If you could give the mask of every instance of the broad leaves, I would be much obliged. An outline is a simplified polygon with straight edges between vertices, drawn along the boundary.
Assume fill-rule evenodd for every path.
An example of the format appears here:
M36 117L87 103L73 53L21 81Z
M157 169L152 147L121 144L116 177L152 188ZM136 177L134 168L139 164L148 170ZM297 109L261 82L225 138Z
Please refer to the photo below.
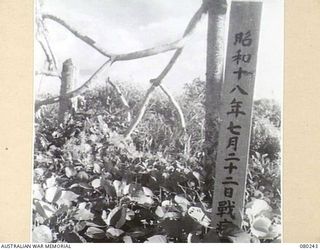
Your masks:
M140 194L137 196L130 197L131 200L138 203L138 204L149 207L150 206L154 203L153 199L150 197L143 194Z
M41 216L45 218L49 218L54 215L57 210L55 207L48 203L41 201L36 201L36 200L34 201L35 209Z
M92 213L88 210L84 208L82 209L78 209L78 210L74 216L75 219L80 221L81 220L92 220L94 218L94 214Z
M229 223L231 224L228 224L222 229L221 234L221 238L222 240L226 239L230 242L235 243L250 243L252 242L252 238L250 234L241 229L237 226L233 224Z
M270 226L271 226L271 220L265 217L261 216L260 216L256 218L251 222L251 230L252 234L258 237L264 237L268 234Z
M153 236L148 238L146 242L145 240L145 243L167 243L167 240L166 236L160 235L155 235Z
M63 239L67 241L65 242L74 243L82 243L83 241L83 240L77 233L73 232L71 232L65 231L63 234Z
M140 205L147 207L151 207L154 203L153 197L154 195L150 188L144 187L140 186L142 185L136 184L128 184L130 185L126 185L123 189L123 194L128 196L130 200L136 202Z
M162 218L165 214L165 211L161 206L157 206L156 211L155 209L155 213L158 217Z
M118 180L114 180L113 183L113 185L115 189L117 197L122 197L123 195L123 190L126 185L126 184Z
M71 202L76 201L78 198L80 196L71 191L65 191L65 190L61 192L61 197L56 201L56 205L57 204L61 206L62 205L71 206Z
M106 235L104 231L105 230L99 229L101 228L89 227L86 231L86 235L91 238L94 239L102 239L106 237Z
M48 188L45 193L45 198L48 202L53 203L54 203L60 198L62 194L62 190L59 188L54 186L49 188Z
M74 168L70 167L66 167L65 170L65 175L70 178L77 175L77 172Z
M65 242L187 242L218 242L223 239L229 242L272 241L281 235L281 214L274 215L277 208L274 203L275 189L266 178L272 176L271 166L261 165L259 169L265 174L258 178L260 184L256 187L248 181L249 196L245 198L251 202L247 204L243 230L230 230L221 234L211 227L210 213L206 209L212 205L212 190L206 182L201 164L203 155L200 148L190 147L189 156L179 153L183 139L169 120L175 117L165 117L170 109L169 105L162 106L159 113L159 103L153 106L139 129L127 141L121 136L128 126L123 120L124 111L118 101L112 102L114 91L101 92L97 95L91 91L85 94L87 106L77 114L69 114L63 123L58 124L53 114L56 107L51 107L37 118L37 134L34 173L34 225L50 226L51 234L45 228L42 241ZM198 132L189 134L191 144L197 144ZM165 119L164 125L159 126L159 119ZM151 121L151 129L146 125L145 120ZM138 131L149 131L147 137ZM135 100L141 100L141 96L136 96ZM193 119L193 114L189 114L189 118ZM252 171L251 176L257 178ZM185 107L189 107L189 102Z
M80 196L71 191L62 191L62 194L60 200L62 200L69 201L69 202L77 200L77 198Z
M49 243L51 242L53 238L52 233L49 227L45 225L41 225L39 226L34 228L32 234L32 241L35 243Z
M271 214L272 209L268 203L264 200L260 199L254 199L254 200L247 204L246 214L248 215L252 235L259 238L260 239L273 239L277 237L281 234L281 226L278 224L272 224L272 220L271 219L273 215Z
M112 183L109 179L108 180L106 176L102 176L100 183L100 184L104 189L105 190L107 195L111 197L115 197L117 196L115 187L114 187Z
M188 210L188 215L192 218L197 222L203 226L209 228L210 226L211 220L209 218L203 211L200 207L190 207Z
M123 230L112 227L109 227L106 232L108 236L109 235L111 237L116 238L122 235L124 232Z
M129 236L125 235L124 237L123 235L123 242L126 243L133 243L132 238Z
M154 195L152 191L152 190L147 187L142 187L143 191L145 195L145 196L149 197L153 197Z
M101 179L94 179L91 183L92 187L96 189L100 187L101 187Z
M181 196L176 195L174 198L175 201L183 210L185 213L188 209L188 206L190 206L190 202L185 198Z
M40 184L33 184L33 198L35 199L42 200L43 196L44 198L45 193L43 189Z
M108 226L112 226L116 228L120 228L125 224L126 220L126 209L122 207L115 207L115 208L111 210L107 217L105 221Z
M250 217L248 218L252 219L256 216L260 215L261 213L270 211L272 210L270 206L265 200L259 199L254 199L254 200L247 204L246 207L246 214Z

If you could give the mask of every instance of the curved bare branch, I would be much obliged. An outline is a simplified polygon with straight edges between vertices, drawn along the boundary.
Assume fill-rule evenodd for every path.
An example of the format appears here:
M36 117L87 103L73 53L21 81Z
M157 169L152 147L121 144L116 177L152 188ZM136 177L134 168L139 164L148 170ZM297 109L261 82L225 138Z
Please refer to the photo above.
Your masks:
M42 71L35 71L35 75L42 75L52 77L56 77L61 79L61 76L58 72L45 70L40 70Z
M111 66L115 61L130 60L150 56L165 52L176 49L175 53L165 68L157 78L150 80L152 86L148 90L143 101L137 116L132 122L125 134L123 138L128 138L132 133L142 118L145 112L148 103L150 99L151 95L157 86L159 86L164 78L171 69L178 58L182 52L184 43L186 39L194 30L197 24L201 18L202 14L206 12L206 8L204 4L202 4L189 23L184 33L183 38L172 43L149 49L134 52L125 54L120 54L116 55L111 53L107 51L90 38L82 34L78 31L72 27L63 20L55 16L48 14L41 15L45 19L50 19L57 22L66 28L71 32L77 37L98 51L102 54L110 58L107 62L98 69L90 78L90 79L77 89L67 94L68 97L72 97L81 93L88 87L107 66ZM42 105L51 104L59 101L60 97L58 96L42 101L36 102L36 109Z
M183 112L180 106L173 96L165 86L161 85L160 84L160 89L165 93L170 101L174 106L176 109L178 113L182 130L185 131L186 129L186 124Z
M36 39L39 43L46 57L48 64L48 69L54 68L54 70L57 70L57 68L54 56L52 53L52 52L51 48L48 48L48 44L45 39L45 43L40 37Z
M112 86L118 95L121 101L122 105L126 108L127 112L127 118L128 122L131 122L131 114L130 107L127 101L119 87L120 86L118 86L111 81L109 77L108 77L106 81L108 83Z
M54 70L57 70L57 62L54 54L50 44L48 36L46 33L47 30L43 21L39 15L37 14L36 13L37 31L37 39L41 46L46 56L47 60L49 63L49 69L53 64ZM44 41L39 37L42 36Z
M150 87L147 92L144 100L141 105L140 109L137 116L132 122L130 126L127 130L124 136L125 140L126 139L130 136L141 120L146 110L146 107L154 90L159 86L164 78L171 69L174 64L182 52L183 48L182 46L181 48L177 49L173 56L166 67L165 68L157 78L149 81L152 83L151 87ZM187 38L194 30L197 24L200 20L202 16L207 10L205 4L202 4L201 6L194 15L188 24L187 27L184 32L184 38ZM181 125L185 127L185 125L184 116L182 119ZM166 90L167 89L163 88L161 89L167 94ZM183 115L181 108L180 110L182 115ZM179 105L176 107L180 108ZM171 96L169 95L169 100ZM179 109L177 109L179 113ZM175 105L174 101L173 104ZM180 118L181 120L181 115Z
M167 65L157 78L150 80L151 83L158 86L159 85L160 85L162 81L171 69L181 54L183 50L183 47L180 48L176 50L176 51ZM200 20L202 16L206 11L207 10L205 4L202 4L201 6L194 15L190 21L184 33L183 37L187 37L188 36L194 31L197 24Z
M67 22L60 18L50 14L42 14L42 18L45 19L49 19L54 21L65 27L67 29L73 34L81 40L88 44L90 46L95 49L103 55L109 58L113 57L112 53L111 53L95 42L94 40L87 36L83 34L73 27L67 23Z
M45 30L44 30L42 36L43 34L44 39L48 49L51 56L52 62L55 70L58 70L57 63L57 61L54 54L50 44L49 39L46 33L45 34ZM45 26L43 26L44 28L45 29Z
M66 94L65 98L71 98L84 92L89 86L91 84L104 74L106 70L110 69L110 68L112 64L112 60L109 60L103 64L88 80L79 87L76 89ZM60 96L56 96L45 100L39 101L36 102L35 107L36 110L40 107L44 105L52 104L60 101Z
M129 138L132 133L140 122L142 118L145 113L146 109L151 97L151 95L156 88L156 86L152 85L151 85L146 94L138 112L138 114L135 118L131 123L129 127L126 132L125 131L124 138L125 140Z
M123 54L115 55L115 61L121 61L132 60L155 55L173 50L175 50L184 46L184 45L186 38L181 38L183 39L180 39L171 43L166 44L156 47L138 51L132 52L125 54Z
M155 47L123 54L115 54L108 51L98 44L91 38L83 34L75 28L59 17L49 14L42 14L43 19L49 19L54 21L65 27L67 29L77 37L99 52L103 55L110 58L114 58L114 62L119 61L123 61L132 60L155 55L173 50L176 50L183 47L186 39L192 32L195 25L193 26L196 22L193 17L191 25L189 25L182 38L170 43L165 44ZM201 10L203 13L204 9L202 6Z

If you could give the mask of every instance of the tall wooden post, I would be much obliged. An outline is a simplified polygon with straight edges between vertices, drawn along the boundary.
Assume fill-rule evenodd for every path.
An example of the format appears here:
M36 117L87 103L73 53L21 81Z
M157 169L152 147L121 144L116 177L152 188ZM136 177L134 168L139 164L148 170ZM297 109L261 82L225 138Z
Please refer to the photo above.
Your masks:
M251 119L256 70L257 56L258 50L262 2L257 0L234 0L231 5L228 40L224 81L221 94L220 118L219 142L216 159L215 180L213 202L213 214L212 225L220 230L227 224L231 223L241 227L244 208L244 202L246 186L246 174L249 152L249 146L251 127Z
M61 77L62 78L61 82L60 97L59 108L58 119L60 123L64 121L65 114L72 111L73 105L71 98L65 97L67 93L74 89L76 78L77 72L76 68L73 64L72 60L68 59L63 63L63 67Z
M224 49L225 27L225 23L227 7L227 3L226 0L204 0L208 7L208 22L207 45L207 57L206 90L206 96L205 105L206 109L205 124L205 141L204 145L205 155L205 162L204 164L207 180L211 179L214 174L215 160L218 141L219 121L219 111L221 91L223 80Z

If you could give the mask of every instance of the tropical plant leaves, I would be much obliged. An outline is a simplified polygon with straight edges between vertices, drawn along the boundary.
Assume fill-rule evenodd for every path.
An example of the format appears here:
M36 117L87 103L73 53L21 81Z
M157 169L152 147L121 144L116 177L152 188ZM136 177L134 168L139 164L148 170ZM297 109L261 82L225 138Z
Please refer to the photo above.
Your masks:
M165 212L163 217L161 218L166 219L175 220L181 218L182 215L180 213L176 212Z
M79 196L80 195L73 193L75 192L69 191L67 191L63 190L61 194L61 196L56 202L56 204L61 205L71 206L71 204L72 202L77 200Z
M98 179L94 179L91 183L92 187L96 189L100 187L101 187L101 180L99 177Z
M75 232L71 232L65 231L63 234L63 238L66 242L71 243L82 243L83 241L80 236L76 233Z
M177 145L164 143L163 136L178 144L181 139L171 125L167 127L167 120L159 125L159 119L165 119L158 111L170 111L170 107L156 104L147 115L151 122L154 133L150 133L150 138L144 138L138 131L126 142L120 133L128 126L108 109L119 113L118 105L106 108L106 98L105 92L100 96L86 96L89 105L83 113L74 115L68 114L68 119L59 125L50 112L38 118L38 140L36 144L33 195L34 225L50 225L52 233L52 241L81 242L105 242L188 242L217 242L221 241L234 242L272 242L281 238L281 216L279 204L280 187L273 180L279 181L278 166L276 162L271 163L263 152L254 156L249 164L248 183L246 213L244 217L243 230L233 229L217 233L215 229L211 229L209 214L204 208L211 205L212 191L205 182L201 163L203 154L193 144L199 143L193 138L199 138L195 126L191 126L190 145L194 152L187 156L177 153ZM97 103L102 97L103 105ZM141 130L150 131L148 126ZM203 122L197 118L197 125ZM193 95L199 97L197 90ZM102 114L98 119L96 113ZM165 134L164 128L170 132ZM161 138L158 133L164 133Z
M52 176L46 179L45 184L46 182L46 187L48 188L52 187L56 185L56 177L57 176L53 175Z
M77 171L73 168L71 167L66 167L65 169L65 173L68 178L70 178L77 175Z
M80 171L79 173L78 171L77 177L79 180L84 182L88 180L89 179L89 175L84 171Z
M145 196L149 197L153 197L154 195L151 189L150 189L146 187L142 187L143 191L145 195Z
M33 184L33 198L35 199L42 200L43 196L44 198L45 193L43 189L40 184Z
M246 213L252 218L260 214L265 211L271 211L272 209L268 203L264 200L260 199L254 199L254 200L247 204L246 207Z
M122 238L125 244L126 243L133 243L133 241L131 237L126 235L124 236L122 237L124 238Z
M187 199L181 196L177 195L174 197L174 201L181 207L184 212L188 210L188 206L192 205L191 204Z
M268 218L263 216L258 216L260 217L254 218L251 222L251 233L255 236L259 238L263 238L267 236L269 233L272 221Z
M93 227L90 227L87 229L85 234L89 237L93 239L102 239L106 237L106 233L102 229Z
M83 220L92 220L94 218L94 214L92 213L88 210L83 208L84 209L78 209L75 215L74 216L75 219L80 221Z
M112 227L109 227L106 232L108 236L109 235L111 237L116 238L121 236L124 232L123 230Z
M109 195L111 197L116 197L117 195L115 187L113 185L110 180L109 180L104 177L102 177L101 181L101 185L104 189L107 195Z
M100 174L101 172L101 168L99 164L95 163L93 163L93 173Z
M92 185L91 187L88 183L84 182L80 182L79 184L75 184L84 189L90 190L91 188L92 190Z
M122 207L115 207L115 208L111 210L106 219L106 221L105 221L108 226L111 226L116 228L120 228L125 224L126 220L126 209Z
M38 212L41 216L45 218L49 218L53 216L57 210L55 207L48 203L41 201L35 201L35 204L34 202L36 212Z
M154 202L154 200L149 196L147 196L142 193L137 196L131 196L130 199L135 202L136 202L141 205L144 206L150 207Z
M53 239L52 233L49 227L45 225L41 225L39 226L34 228L32 234L32 241L35 243L50 243Z
M160 235L155 235L153 236L148 238L146 242L145 240L145 243L167 243L167 240L166 236Z
M205 227L210 227L211 220L209 218L200 207L190 207L188 210L188 215L193 219L200 224Z
M161 206L157 206L156 211L155 209L155 214L159 217L161 218L162 217L165 215L165 211Z
M68 201L73 201L78 200L76 199L80 196L79 195L74 193L75 192L69 191L62 191L62 194L60 199Z

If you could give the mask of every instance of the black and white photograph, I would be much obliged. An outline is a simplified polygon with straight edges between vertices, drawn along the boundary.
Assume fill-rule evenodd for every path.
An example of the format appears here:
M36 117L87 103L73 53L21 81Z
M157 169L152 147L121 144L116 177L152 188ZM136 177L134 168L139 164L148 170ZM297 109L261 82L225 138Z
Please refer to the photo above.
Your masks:
M34 6L34 110L32 208L30 231L33 243L282 243L282 110L283 88L283 21L284 17L283 0L35 0Z

